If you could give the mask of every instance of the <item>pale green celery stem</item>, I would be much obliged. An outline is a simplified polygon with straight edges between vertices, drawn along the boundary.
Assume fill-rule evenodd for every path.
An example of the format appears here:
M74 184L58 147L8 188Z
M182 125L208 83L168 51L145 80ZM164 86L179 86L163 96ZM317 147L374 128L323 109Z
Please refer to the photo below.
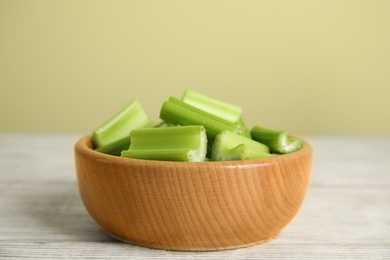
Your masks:
M245 122L242 117L241 117L238 122L239 128L240 126L241 134L241 135L247 137L247 138L251 138L250 130L248 128Z
M292 138L288 137L287 131L284 131L269 129L257 126L254 126L250 132L253 139L264 144L269 145L271 152L284 154L293 152L300 149L302 145L301 139L296 138Z
M212 149L212 154L211 158L216 161L233 160L258 159L256 158L267 158L273 156L268 152L270 152L269 147L265 145L243 136L225 130L218 134L213 144Z
M130 143L130 135L128 135L128 136L108 144L100 147L95 150L98 152L99 152L116 156L120 156L122 151L125 150L129 149Z
M250 138L250 134L245 122L242 117L242 108L233 104L219 100L191 90L186 90L182 98L184 102L204 111L214 115L220 118L235 124L239 126L240 134L249 138Z
M174 127L152 128L136 129L131 132L131 144L128 150L122 152L122 157L127 157L131 158L157 160L174 161L204 161L207 150L207 141L206 132L203 126L194 125L192 126L180 126Z
M237 133L242 133L239 125L235 123L230 122L186 103L174 97L170 97L168 101L165 101L161 109L160 114L160 118L165 121L172 124L179 125L202 125L205 127L209 143L211 144L215 138L218 133L223 130L228 130Z
M191 105L223 119L233 123L237 122L240 120L242 112L242 108L238 106L213 98L191 90L186 90L182 98L183 101Z
M94 144L95 148L107 145L120 139L124 138L130 134L131 130L144 127L149 127L153 125L153 123L144 110L138 100L133 99L124 107L108 120L93 131L92 136L92 140Z
M187 161L191 161L189 153L190 153L190 149L171 149L173 150L165 149L156 149L154 150L128 150L122 151L121 157L122 156L123 157L137 159L151 160L170 161L181 161L185 162Z

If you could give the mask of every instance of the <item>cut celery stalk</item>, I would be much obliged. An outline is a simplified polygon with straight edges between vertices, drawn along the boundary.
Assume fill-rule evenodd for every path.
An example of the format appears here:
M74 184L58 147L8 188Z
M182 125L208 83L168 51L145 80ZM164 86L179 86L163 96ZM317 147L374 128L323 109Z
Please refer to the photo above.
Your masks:
M211 159L216 161L239 160L265 158L274 156L268 152L270 152L269 147L263 144L243 136L225 130L220 132L216 137L212 147L212 154Z
M211 144L215 138L218 133L223 130L228 130L240 134L241 132L240 126L238 124L230 122L186 103L185 102L174 97L170 97L168 101L165 101L161 109L160 114L160 118L166 122L177 125L202 125L205 127L209 143Z
M191 105L223 119L233 123L237 122L240 120L242 112L242 108L238 106L216 99L191 90L186 90L183 95L182 98L183 101Z
M121 155L122 157L142 159L173 161L182 161L201 162L205 160L207 149L207 138L205 128L199 125L193 125L191 126L163 127L164 128L146 128L133 130L130 135L131 139L131 144L128 150L122 151Z
M184 93L182 97L182 101L193 106L216 116L220 118L235 124L239 127L240 131L240 135L246 136L246 137L250 138L250 133L242 117L242 108L233 104L216 99L194 91L187 89Z
M284 154L293 152L300 149L302 145L301 139L296 138L292 138L288 137L287 131L282 131L269 129L257 126L252 128L250 133L253 139L257 141L265 144L270 147L271 152Z
M133 129L152 126L153 124L152 120L149 118L139 102L135 98L129 102L129 103L103 124L93 131L92 136L92 140L95 147L96 148L107 145L125 137L128 136Z
M122 151L125 150L129 149L131 139L129 134L128 136L103 146L101 146L95 150L98 152L99 152L116 156L120 156Z
M250 132L245 122L242 117L241 117L238 122L238 124L240 131L240 135L244 136L248 138L252 139L251 136Z

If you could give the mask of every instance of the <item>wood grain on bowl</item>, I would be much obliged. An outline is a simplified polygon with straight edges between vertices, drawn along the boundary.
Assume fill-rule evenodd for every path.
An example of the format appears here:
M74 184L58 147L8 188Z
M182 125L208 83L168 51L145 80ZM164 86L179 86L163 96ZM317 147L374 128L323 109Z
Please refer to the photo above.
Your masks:
M280 232L296 215L303 201L310 177L312 149L305 141L301 150L293 153L264 159L223 162L175 162L140 160L116 157L93 151L90 137L84 137L78 141L75 147L76 170L80 194L86 209L102 230L114 237L125 242L153 248L193 251L217 250L243 247L264 242L277 236Z

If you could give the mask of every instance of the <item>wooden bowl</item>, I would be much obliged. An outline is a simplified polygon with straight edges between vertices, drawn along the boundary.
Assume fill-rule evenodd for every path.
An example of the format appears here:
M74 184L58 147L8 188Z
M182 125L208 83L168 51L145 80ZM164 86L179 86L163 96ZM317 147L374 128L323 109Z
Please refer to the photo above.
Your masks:
M293 153L266 159L220 162L176 162L141 160L117 157L99 153L93 150L90 137L84 137L75 144L75 158L78 184L81 197L88 212L104 232L117 239L129 243L152 248L189 251L203 251L229 249L249 246L269 240L277 236L281 231L296 215L303 201L310 177L312 149L304 140L302 149Z

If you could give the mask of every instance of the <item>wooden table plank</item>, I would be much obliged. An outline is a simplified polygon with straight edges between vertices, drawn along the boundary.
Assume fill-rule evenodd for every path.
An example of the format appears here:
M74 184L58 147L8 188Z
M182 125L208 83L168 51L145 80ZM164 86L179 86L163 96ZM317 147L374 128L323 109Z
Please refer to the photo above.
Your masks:
M59 135L0 134L0 258L9 259L24 259L28 258L47 259L109 259L294 259L390 259L390 162L389 157L390 137L362 137L332 136L306 137L314 149L313 174L305 201L298 216L281 234L278 238L267 243L246 248L213 252L177 252L151 249L125 244L112 239L100 231L87 214L79 197L73 165L73 144L79 136Z

